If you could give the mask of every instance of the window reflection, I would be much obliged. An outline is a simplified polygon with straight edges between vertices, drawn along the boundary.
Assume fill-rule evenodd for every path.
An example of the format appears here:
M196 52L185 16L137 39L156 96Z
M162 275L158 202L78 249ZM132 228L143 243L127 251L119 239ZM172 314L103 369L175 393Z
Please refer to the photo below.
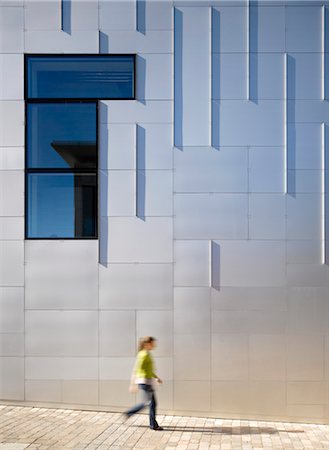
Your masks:
M44 174L36 173L28 173L28 233L30 238L93 238L97 236L96 212L97 194L96 174L78 174L64 173L58 174L48 173Z

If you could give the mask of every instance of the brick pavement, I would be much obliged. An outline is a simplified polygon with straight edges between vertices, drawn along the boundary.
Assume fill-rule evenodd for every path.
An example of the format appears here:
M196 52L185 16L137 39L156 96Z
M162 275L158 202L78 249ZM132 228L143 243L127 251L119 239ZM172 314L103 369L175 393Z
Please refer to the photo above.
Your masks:
M0 450L43 450L47 449L58 450L66 449L81 450L126 450L130 449L149 450L266 450L329 449L329 426L278 422L269 422L173 416L158 416L158 420L165 429L161 432L152 431L147 427L148 419L146 415L137 415L125 422L120 413L114 413L25 407L0 405Z

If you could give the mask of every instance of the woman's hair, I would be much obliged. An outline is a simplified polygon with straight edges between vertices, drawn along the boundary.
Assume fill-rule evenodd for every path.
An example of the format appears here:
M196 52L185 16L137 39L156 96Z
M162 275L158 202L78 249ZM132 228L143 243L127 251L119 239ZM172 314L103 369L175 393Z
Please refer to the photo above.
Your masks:
M139 351L143 350L145 345L146 344L154 342L156 339L154 337L150 336L146 336L139 339L138 350Z

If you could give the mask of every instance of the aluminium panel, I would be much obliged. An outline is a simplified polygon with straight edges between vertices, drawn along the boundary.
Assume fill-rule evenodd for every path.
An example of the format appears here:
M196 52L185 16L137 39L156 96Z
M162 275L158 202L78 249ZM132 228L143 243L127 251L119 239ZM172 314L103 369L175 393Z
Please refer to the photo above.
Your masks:
M83 54L98 53L99 48L99 35L98 31L86 31L74 30L69 34L63 31L57 30L59 31L25 31L25 53L79 53Z
M24 240L24 217L0 217L0 240Z
M111 217L108 223L108 232L109 240L107 244L108 253L107 256L107 262L112 263L127 263L132 262L165 263L172 262L172 240L173 236L172 223L172 219L164 217L149 217L144 220L140 218L136 217L117 218Z
M242 100L246 98L247 92L247 63L248 54L244 53L214 53L212 56L212 99L218 100L221 99L226 99L230 100L234 99L238 99Z
M284 88L284 54L280 53L251 53L250 56L249 69L250 79L249 83L250 89L250 96L251 100L257 103L260 100L276 100L283 99L285 95Z
M286 231L286 200L284 194L251 194L249 197L249 235L251 239L285 239Z
M249 343L248 335L239 333L220 333L211 335L211 379L216 381L223 380L235 380L235 381L248 379L248 365Z
M217 243L220 245L220 265L221 269L220 274L221 286L247 286L251 287L264 286L284 286L286 282L285 274L286 266L285 245L284 241L273 241L267 240L249 241L245 240L237 241L224 240Z
M174 176L174 188L175 192L219 192L242 193L248 191L248 153L247 148L243 147L223 147L219 150L209 147L186 147L182 150L174 148L174 165L175 169Z
M80 310L97 308L98 296L98 245L97 241L82 240L78 241L62 240L31 240L25 242L25 275L26 279L25 300L27 309L56 309L63 310L67 309Z
M132 396L127 387L127 380L122 381L104 380L99 382L99 404L106 406L126 407L131 407L132 400Z
M99 380L125 380L128 382L131 378L131 373L134 367L135 359L134 357L103 357L99 359Z
M209 240L174 240L174 286L195 286L206 287L210 285L210 265Z
M96 356L98 353L98 316L97 312L91 311L28 311L26 314L25 330L26 340L26 355L31 356Z
M287 159L288 169L293 170L306 169L321 170L322 166L322 128L320 123L289 123L287 129Z
M99 269L99 303L101 309L118 310L160 310L172 308L172 285L173 283L172 264L110 264L106 267L100 264Z
M101 52L115 53L156 54L173 54L173 35L172 31L159 30L151 31L148 30L146 34L136 31L124 31L102 30L101 33Z
M101 216L135 216L136 200L136 182L135 178L136 176L135 171L117 170L108 171L102 170L100 173L100 212Z
M209 334L211 329L210 326L210 287L176 287L174 290L174 333L187 335L188 334Z
M136 138L136 128L135 124L105 124L103 122L100 126L100 166L101 170L134 170L136 165L135 158L136 146L135 142Z
M287 264L287 285L297 287L329 287L329 267L324 264L307 264Z
M9 53L13 54L16 53L20 53L20 54L24 52L24 35L23 31L11 31L6 29L0 31L0 53Z
M26 401L51 402L60 403L62 400L62 387L60 381L46 380L27 380L25 383L25 397Z
M328 122L329 118L329 103L318 99L293 99L289 100L288 98L287 103L287 119L289 123L314 123L319 124L323 122Z
M136 2L132 0L123 1L114 1L100 0L99 5L100 29L121 30L135 30L136 24Z
M24 147L0 147L0 170L24 170Z
M137 125L137 156L136 154L137 161L137 167L141 170L156 170L171 170L173 167L173 151L172 124L149 124Z
M276 416L283 416L287 414L286 395L286 382L282 381L275 381L263 380L261 381L250 381L248 388L249 402L249 410L253 414L266 415L273 414Z
M285 7L281 5L273 5L269 6L265 4L260 5L255 3L250 6L250 49L252 53L281 53L285 52Z
M64 377L62 376L63 370L63 358L59 357L33 357L25 356L25 380L41 380L45 381L56 380L60 380Z
M64 357L62 360L62 378L65 380L98 380L99 368L99 363L98 358L76 357Z
M85 30L83 31L92 30L99 30L99 3L92 0L87 1L75 0L70 0L70 30Z
M313 6L309 5L304 6L288 5L287 4L285 17L286 21L286 52L321 52L322 44L322 34L321 30L322 20L322 9L318 6Z
M287 60L287 97L289 100L296 99L303 99L322 100L322 70L323 72L322 61L321 48L319 48L317 53L289 53Z
M235 52L244 53L247 51L247 42L246 38L247 34L247 10L246 6L235 6L217 6L212 8L212 51L215 53L231 53Z
M295 240L297 239L304 240L321 240L321 229L322 217L321 219L322 197L320 194L299 194L295 196L288 195L287 200L287 238Z
M318 264L321 262L322 248L323 243L322 240L287 240L287 263L292 264Z
M139 12L141 15L139 23L141 33L149 34L150 30L173 30L173 4L172 0L161 1L156 1L146 2L141 2L140 5L143 9Z
M58 2L50 1L26 1L24 7L24 30L59 30L61 27L61 6Z
M324 336L318 335L303 334L299 333L300 334L293 334L287 335L287 379L291 381L322 381L324 378L324 359L325 355L324 348Z
M24 357L2 357L0 360L0 370L1 374L0 385L0 398L4 400L17 400L21 401L24 400Z
M326 394L326 382L308 382L299 381L295 382L287 382L287 402L289 406L294 406L297 410L298 406L304 407L302 405L313 406L317 405L319 407L323 405Z
M24 357L25 350L24 345L25 344L24 333L0 333L0 357L16 357L20 356Z
M0 147L20 147L24 146L24 101L4 101L0 101Z
M0 215L5 216L17 217L24 215L24 174L23 170L17 171L11 171L2 170L0 173L0 197L1 201L0 208Z
M211 386L211 401L212 399L211 408L212 411L223 411L231 413L248 413L249 409L249 396L248 391L249 383L247 380L239 381L232 381L228 380L226 381L214 381Z
M173 380L173 358L171 357L160 357L156 358L156 373L159 374L160 378L166 382L169 381Z
M174 379L176 380L205 381L210 380L211 364L211 357L210 353L211 345L211 339L210 334L199 334L190 332L192 333L186 334L174 335Z
M285 381L286 377L286 339L285 335L279 335L275 334L271 335L259 334L252 334L249 338L249 372L251 380L259 381L264 380L271 381Z
M173 100L173 73L172 54L142 54L138 53L136 60L136 71L138 75L136 78L136 96L137 100L143 102L146 100Z
M24 78L23 69L23 55L13 54L2 54L0 57L0 65L1 69L0 80L0 100L23 100L24 97L23 92L23 82Z
M136 346L135 311L99 311L99 351L101 356L131 357L135 356Z
M98 405L98 396L99 385L98 380L63 380L62 383L62 402L65 404L95 405Z
M287 182L289 187L289 191L291 194L312 193L321 193L323 189L322 184L322 175L323 175L321 170L289 170L287 174Z
M175 239L214 239L218 238L227 239L244 239L247 237L248 219L248 199L246 194L216 194L179 194L177 193L174 198L174 211L175 215L174 226Z
M172 311L136 311L136 331L137 329L136 337L145 336L155 336L157 340L157 348L155 353L155 357L171 357L173 354L173 318Z
M0 28L3 32L3 30L15 32L23 31L24 25L24 8L17 6L13 6L11 1L11 6L0 6Z
M257 103L245 101L222 100L220 103L220 110L219 115L220 119L219 128L219 141L221 146L282 146L284 142L284 123L283 119L284 103L282 100L262 100Z
M249 150L249 165L250 169L249 178L249 186L250 192L269 193L279 193L284 191L284 147L251 147Z
M137 210L137 215L142 218L154 216L173 216L173 175L172 171L156 170L151 171L147 170L147 171L138 170L136 174L137 178L136 206Z
M24 285L24 241L0 241L0 286L19 287Z
M104 108L110 107L108 115L101 116L101 123L118 123L122 124L129 123L150 123L154 124L163 123L172 123L173 121L172 101L168 100L150 100L143 102L124 100L122 101L117 100L113 101L102 101L100 104L101 114Z
M211 403L211 385L210 381L202 381L176 380L174 383L174 409L178 411L209 411Z
M24 330L24 288L15 288L11 287L5 288L3 286L0 290L0 333L22 333Z

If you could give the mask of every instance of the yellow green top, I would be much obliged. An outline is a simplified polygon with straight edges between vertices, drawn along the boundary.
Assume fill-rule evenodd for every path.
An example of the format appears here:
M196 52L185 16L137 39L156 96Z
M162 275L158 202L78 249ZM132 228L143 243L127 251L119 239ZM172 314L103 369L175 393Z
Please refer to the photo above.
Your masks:
M153 360L150 354L147 350L143 349L137 353L136 364L135 375L137 379L149 379L156 378L156 376L154 372L154 367Z

